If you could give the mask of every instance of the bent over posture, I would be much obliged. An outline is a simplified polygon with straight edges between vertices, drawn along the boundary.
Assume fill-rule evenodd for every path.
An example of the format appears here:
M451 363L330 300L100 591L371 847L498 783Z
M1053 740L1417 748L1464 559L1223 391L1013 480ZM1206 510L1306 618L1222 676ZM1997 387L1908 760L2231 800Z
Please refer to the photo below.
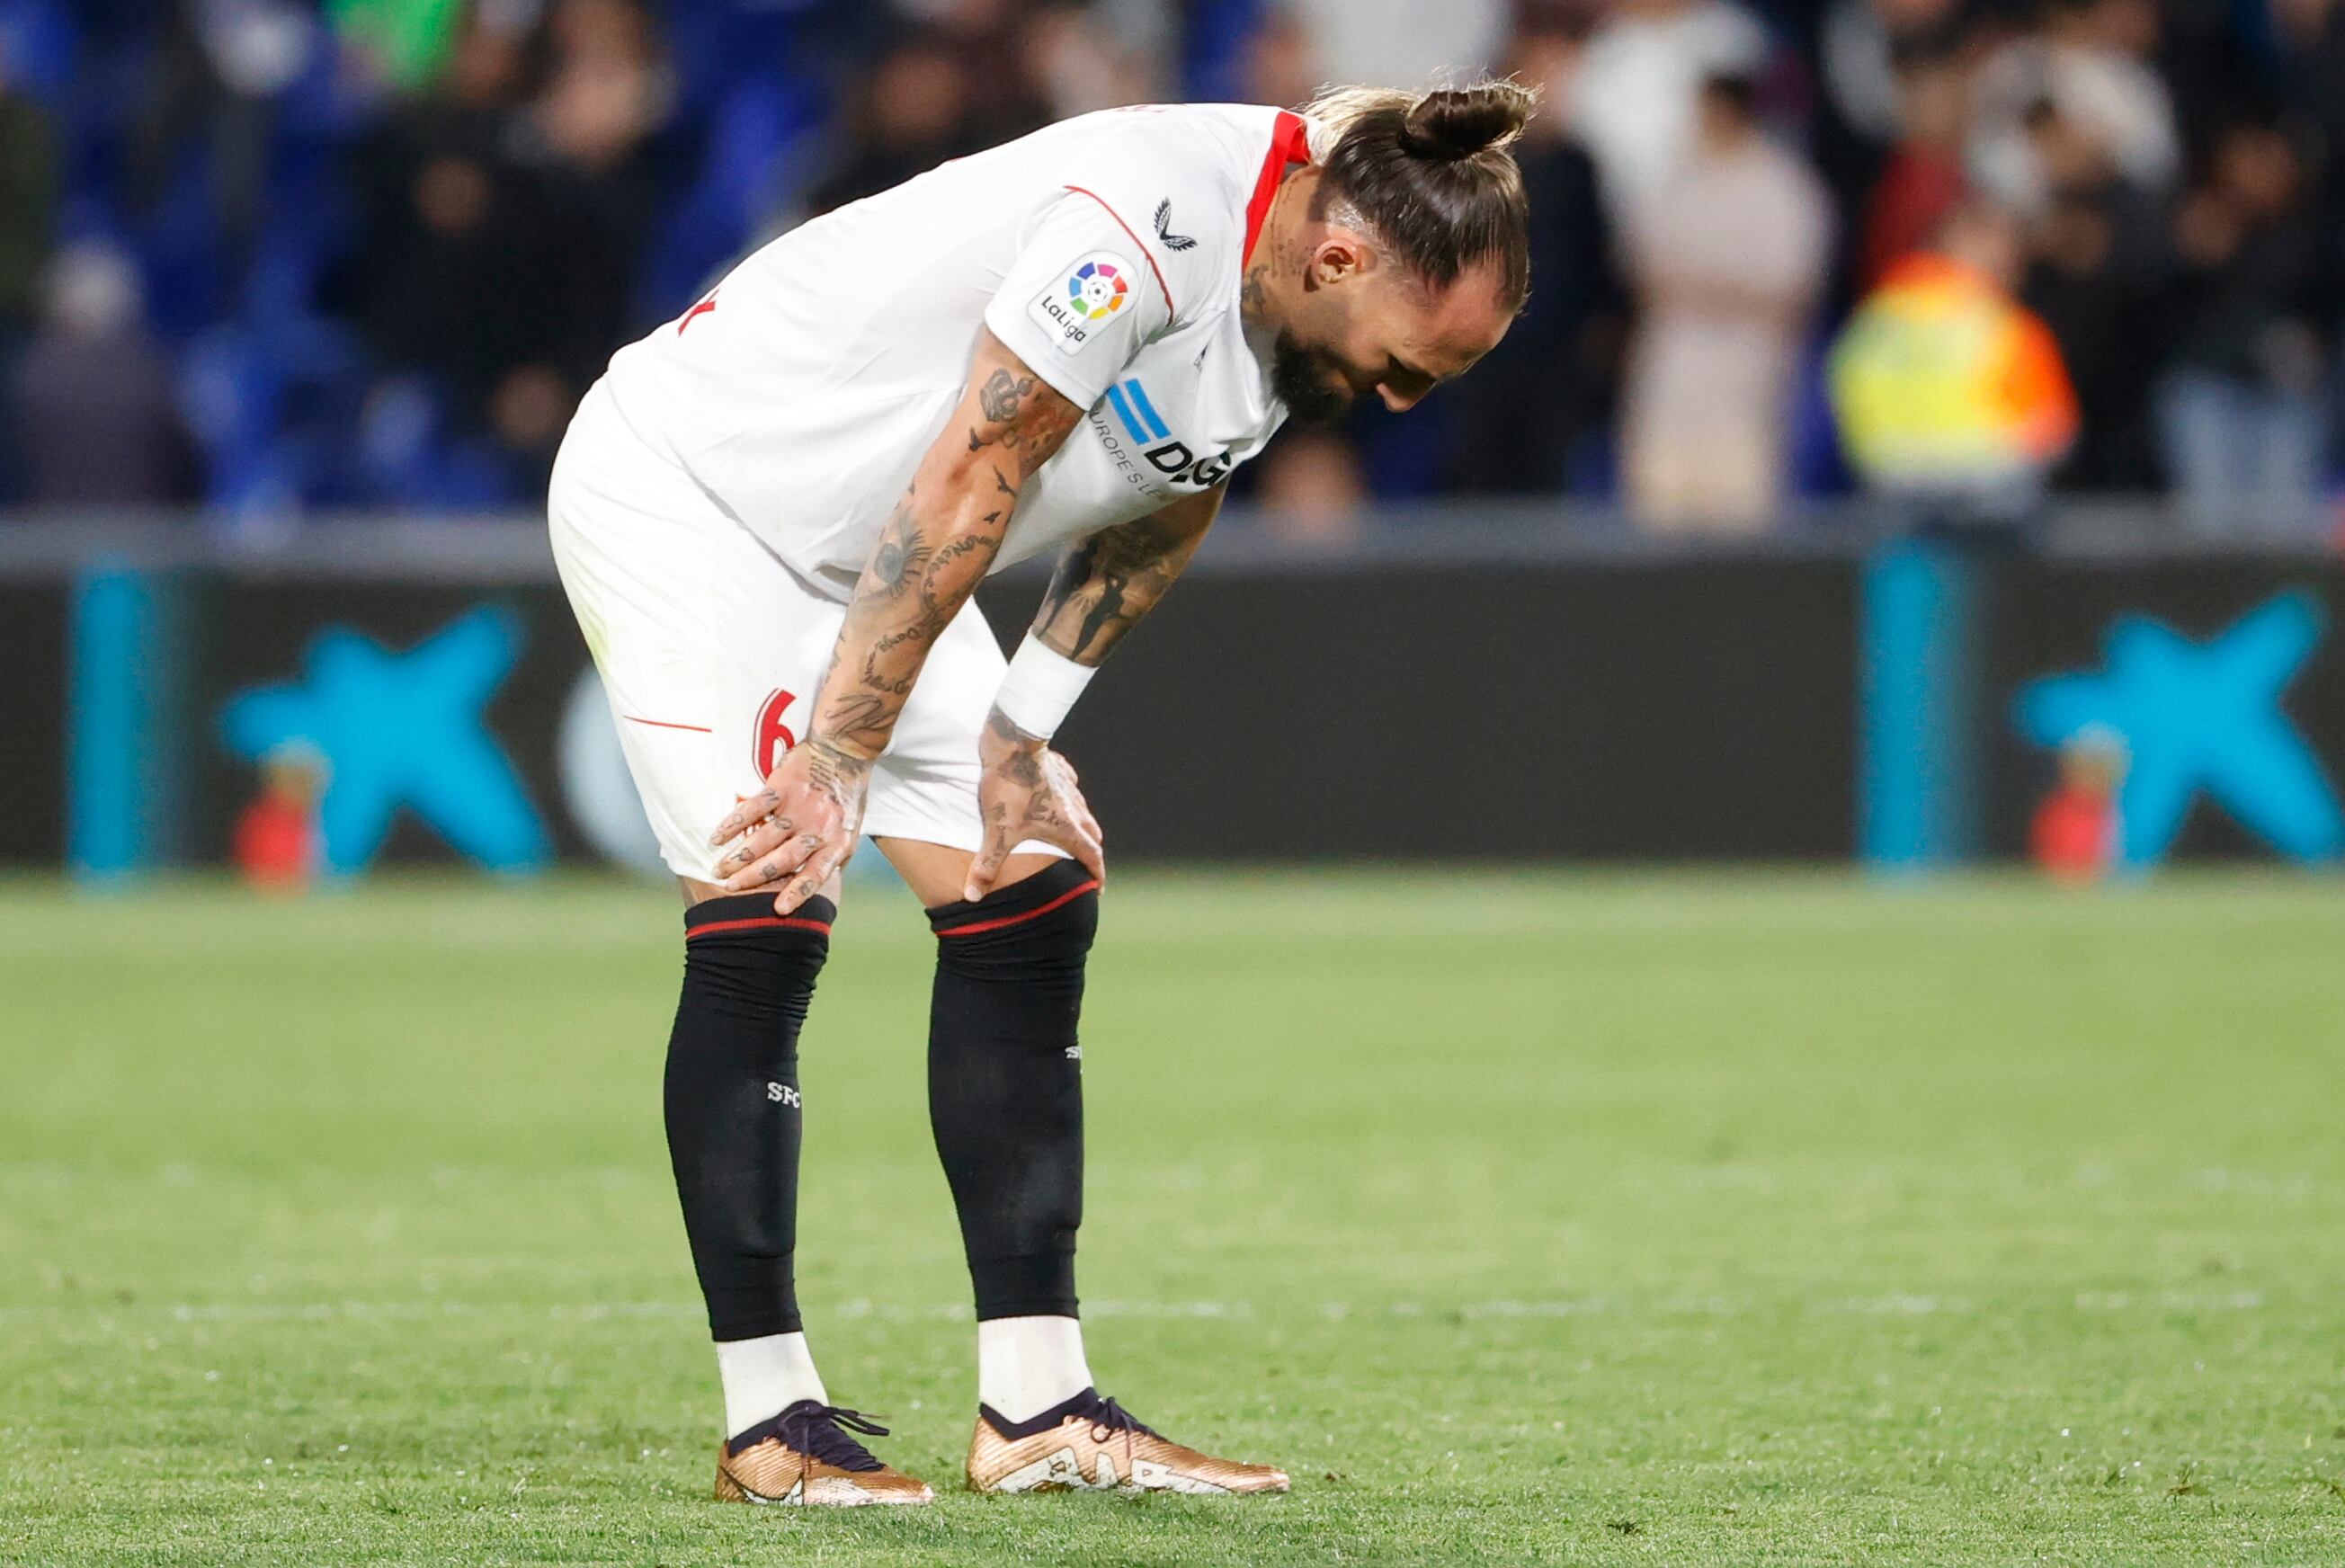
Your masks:
M687 1234L716 1343L726 1414L716 1493L731 1501L838 1503L928 1502L929 1489L880 1462L857 1440L883 1431L830 1402L802 1332L792 1278L801 1115L796 1045L829 942L842 864L868 834L926 906L938 940L928 1063L932 1128L958 1210L979 1318L979 1409L967 1479L980 1492L1085 1487L1206 1492L1284 1490L1285 1474L1175 1445L1095 1392L1079 1330L1072 1265L1083 1168L1078 1021L1103 869L1100 829L1050 739L1095 668L1181 573L1215 515L1227 478L1289 418L1330 419L1369 393L1403 410L1497 343L1527 293L1524 187L1507 147L1532 106L1523 89L1493 84L1424 95L1345 88L1297 114L1250 106L1149 107L1086 116L942 167L808 224L755 253L680 318L619 352L573 421L551 483L552 535L563 583L603 677L639 794L685 895L685 975L665 1070L665 1122ZM969 597L990 571L1064 550L1033 629L1007 665Z

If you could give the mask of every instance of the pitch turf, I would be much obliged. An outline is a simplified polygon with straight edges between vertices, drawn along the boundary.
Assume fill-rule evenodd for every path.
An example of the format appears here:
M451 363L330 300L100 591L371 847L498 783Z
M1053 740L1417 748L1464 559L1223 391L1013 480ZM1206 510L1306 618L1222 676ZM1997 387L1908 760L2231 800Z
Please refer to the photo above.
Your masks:
M807 1317L835 1394L895 1423L884 1452L946 1492L931 1511L856 1517L708 1504L716 1397L660 1145L655 1094L677 917L663 892L607 885L397 884L283 905L213 886L69 902L46 883L0 886L0 1560L47 1563L2345 1563L2345 886L2238 876L2077 897L2008 882L1900 891L1829 878L1355 875L1123 876L1111 893L1086 1030L1093 1161L1083 1274L1094 1360L1113 1393L1173 1434L1290 1467L1294 1495L1254 1502L976 1501L952 1492L973 1402L969 1330L944 1189L926 1141L921 1053L929 937L899 895L851 902L807 1038L808 1165L800 1258Z

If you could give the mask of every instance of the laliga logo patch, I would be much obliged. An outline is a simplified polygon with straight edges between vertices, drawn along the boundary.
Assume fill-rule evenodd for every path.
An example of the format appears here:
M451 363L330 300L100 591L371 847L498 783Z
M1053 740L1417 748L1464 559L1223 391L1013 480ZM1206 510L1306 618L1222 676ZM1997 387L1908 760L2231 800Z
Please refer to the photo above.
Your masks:
M1061 353L1079 354L1128 304L1132 292L1132 264L1116 253L1101 251L1086 256L1069 268L1061 283L1044 289L1028 306L1029 316L1051 333Z
M1103 262L1085 262L1069 280L1068 287L1071 306L1078 314L1089 319L1101 318L1122 308L1130 287L1112 264Z

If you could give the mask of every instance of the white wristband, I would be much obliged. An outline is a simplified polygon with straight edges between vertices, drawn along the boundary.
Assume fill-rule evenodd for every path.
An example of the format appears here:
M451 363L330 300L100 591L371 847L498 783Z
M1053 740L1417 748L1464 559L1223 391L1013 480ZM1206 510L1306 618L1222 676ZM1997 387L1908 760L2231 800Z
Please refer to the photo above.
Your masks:
M994 707L1021 732L1046 741L1054 734L1097 670L1078 663L1042 644L1030 632L1017 649L997 693Z

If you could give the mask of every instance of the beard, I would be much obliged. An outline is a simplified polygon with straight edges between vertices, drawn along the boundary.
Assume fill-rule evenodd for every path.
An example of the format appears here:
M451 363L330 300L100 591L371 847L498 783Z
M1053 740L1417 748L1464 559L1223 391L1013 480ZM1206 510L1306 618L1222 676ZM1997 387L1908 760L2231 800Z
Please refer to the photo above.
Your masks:
M1291 420L1304 427L1326 426L1343 418L1350 410L1354 396L1341 375L1339 363L1332 355L1297 341L1291 329L1282 329L1274 340L1270 378L1272 391L1287 409Z

